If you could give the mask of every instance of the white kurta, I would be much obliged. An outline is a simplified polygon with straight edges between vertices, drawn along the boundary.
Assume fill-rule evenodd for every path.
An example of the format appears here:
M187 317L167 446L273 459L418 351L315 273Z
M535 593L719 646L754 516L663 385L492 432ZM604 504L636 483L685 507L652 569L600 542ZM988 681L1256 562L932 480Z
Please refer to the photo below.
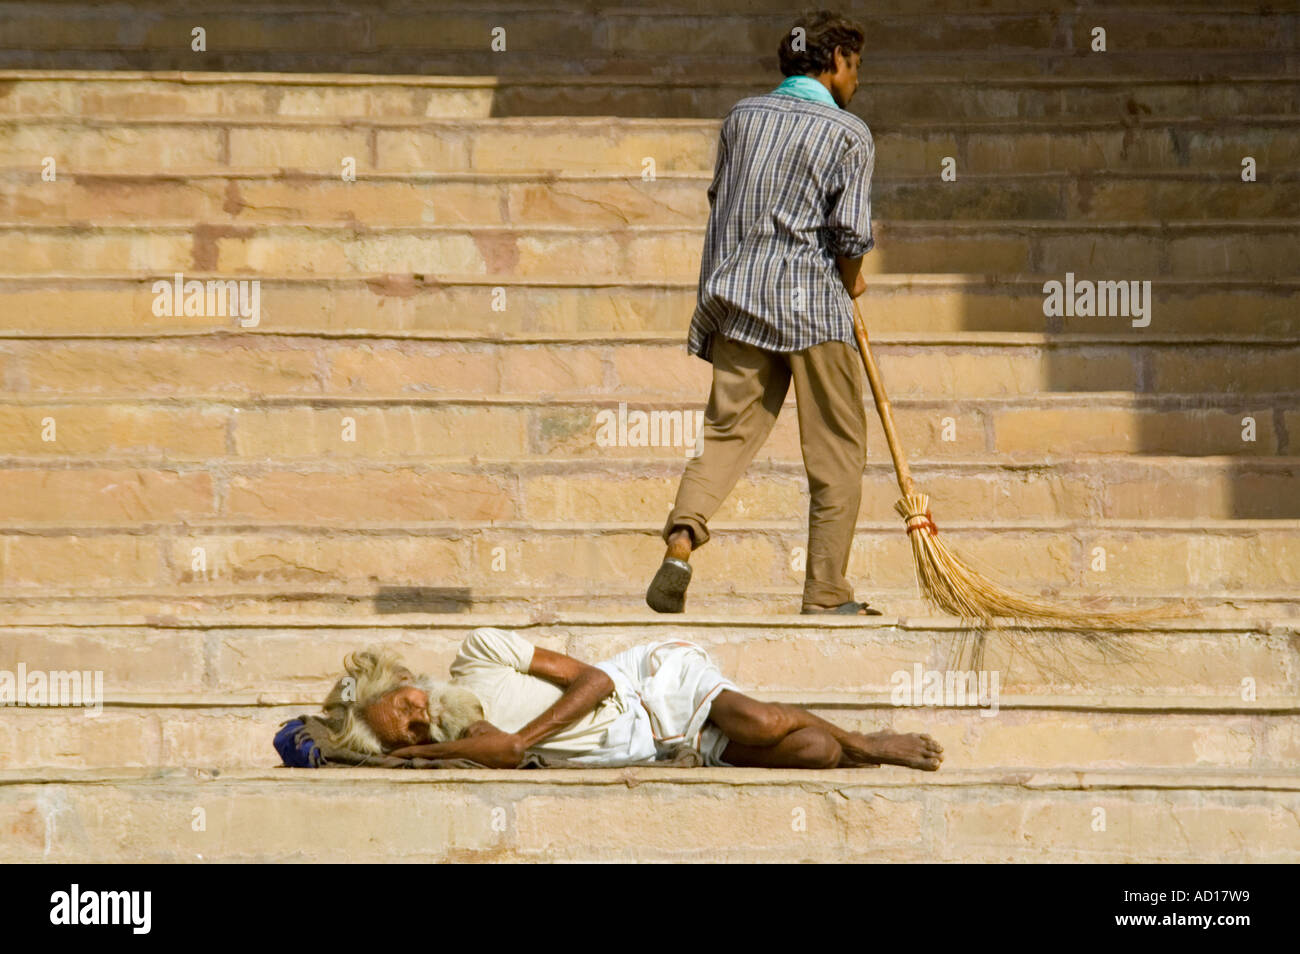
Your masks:
M637 646L596 665L610 676L616 688L592 713L529 750L533 753L598 765L620 765L665 755L683 742L701 750L707 765L723 765L721 754L730 740L713 724L706 725L713 700L722 690L738 688L722 675L703 648L682 639ZM515 633L483 627L467 638L451 668L452 682L474 692L483 703L486 719L506 732L516 732L558 701L563 690L546 680L528 674L534 646Z

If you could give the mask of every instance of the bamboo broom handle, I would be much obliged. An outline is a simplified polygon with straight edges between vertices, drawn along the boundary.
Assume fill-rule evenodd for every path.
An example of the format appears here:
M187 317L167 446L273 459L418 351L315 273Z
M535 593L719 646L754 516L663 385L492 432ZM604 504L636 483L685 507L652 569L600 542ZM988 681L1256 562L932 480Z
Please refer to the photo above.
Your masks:
M870 350L865 324L860 311L856 297L853 301L855 335L874 399L883 427L897 476L899 488L905 497L915 493L909 467L903 453L894 424L891 406L886 394L880 374Z

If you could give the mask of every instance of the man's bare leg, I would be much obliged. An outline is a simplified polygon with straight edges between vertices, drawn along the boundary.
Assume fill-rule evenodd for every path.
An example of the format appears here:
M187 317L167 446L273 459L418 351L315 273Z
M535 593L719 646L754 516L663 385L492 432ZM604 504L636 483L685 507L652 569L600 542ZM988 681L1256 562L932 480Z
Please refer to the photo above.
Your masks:
M685 562L689 561L693 546L693 536L689 528L681 525L673 530L668 539L668 544L664 559L677 559Z
M765 703L731 690L724 690L713 700L709 718L731 741L721 758L734 765L769 767L858 767L866 765L893 764L928 771L937 771L942 761L942 747L930 736L923 734L902 734L887 731L869 734L850 732L798 707L779 703ZM793 746L806 757L798 765L781 761L792 756ZM807 765L809 751L829 762L823 766ZM832 752L827 740L839 749L839 756L830 762ZM761 755L755 750L770 750L785 743L786 747ZM800 732L796 740L786 743L786 738Z
M840 746L828 733L816 728L795 729L775 744L766 747L740 744L734 741L729 742L722 755L723 761L735 766L776 768L832 768L840 766L843 756Z

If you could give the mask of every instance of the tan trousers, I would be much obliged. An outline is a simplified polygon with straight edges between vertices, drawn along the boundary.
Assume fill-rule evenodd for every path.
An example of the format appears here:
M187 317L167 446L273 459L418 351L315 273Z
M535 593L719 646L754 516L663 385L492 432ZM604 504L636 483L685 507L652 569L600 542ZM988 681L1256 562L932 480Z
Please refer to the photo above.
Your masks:
M796 398L801 447L810 489L809 533L803 606L832 607L853 600L853 591L845 578L861 499L862 477L866 459L866 419L861 358L854 346L834 340L794 353L775 353L719 336L713 342L713 381L701 436L701 454L687 463L674 506L662 533L666 541L675 526L690 527L696 548L709 540L708 521L722 504L772 430L793 377Z

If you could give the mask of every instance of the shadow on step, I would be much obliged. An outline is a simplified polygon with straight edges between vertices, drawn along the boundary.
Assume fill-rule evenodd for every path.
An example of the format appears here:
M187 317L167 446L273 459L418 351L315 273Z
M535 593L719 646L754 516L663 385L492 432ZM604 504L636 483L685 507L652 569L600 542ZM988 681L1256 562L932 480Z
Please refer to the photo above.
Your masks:
M375 612L382 614L419 613L438 614L451 614L468 612L472 606L471 590L466 587L412 587L390 586L381 588L374 598Z

